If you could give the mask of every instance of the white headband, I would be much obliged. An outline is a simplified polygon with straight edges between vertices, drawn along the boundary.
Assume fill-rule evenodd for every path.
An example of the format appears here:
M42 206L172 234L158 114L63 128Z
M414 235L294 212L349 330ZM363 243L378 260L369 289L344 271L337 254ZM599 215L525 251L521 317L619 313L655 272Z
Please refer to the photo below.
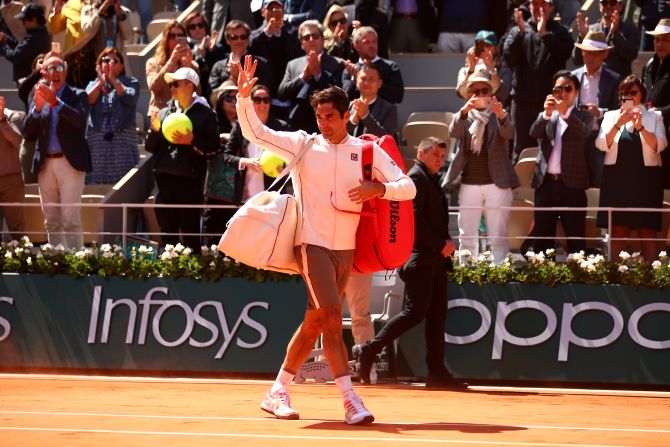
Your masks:
M584 39L582 43L584 45L586 45L598 48L603 50L608 49L608 45L606 43L598 41L588 39Z

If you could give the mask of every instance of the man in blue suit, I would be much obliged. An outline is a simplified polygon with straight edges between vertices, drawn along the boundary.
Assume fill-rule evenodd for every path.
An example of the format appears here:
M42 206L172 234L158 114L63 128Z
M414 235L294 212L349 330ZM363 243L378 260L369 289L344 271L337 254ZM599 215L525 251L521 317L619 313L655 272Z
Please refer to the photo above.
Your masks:
M571 72L580 80L580 88L577 99L577 104L581 110L589 111L594 116L594 123L593 128L586 142L586 155L592 187L600 187L605 153L595 148L595 142L598 132L599 126L605 112L619 108L618 89L620 81L619 74L609 69L604 63L612 47L607 44L605 33L590 31L582 41L575 44L576 48L580 49L585 65Z
M75 203L80 202L84 187L85 173L91 170L91 160L85 133L89 110L88 98L85 91L66 85L67 64L58 53L47 53L42 67L43 81L36 85L34 97L24 123L25 137L38 140L33 162L33 173L37 175L41 201L49 241L53 246L62 243L65 247L78 249L83 246L83 239L79 206L48 206L52 203Z

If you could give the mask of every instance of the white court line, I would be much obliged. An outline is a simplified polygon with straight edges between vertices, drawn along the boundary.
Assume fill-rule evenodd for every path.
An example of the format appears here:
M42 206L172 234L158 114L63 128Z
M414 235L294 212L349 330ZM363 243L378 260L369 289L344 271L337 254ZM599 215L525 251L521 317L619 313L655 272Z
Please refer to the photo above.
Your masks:
M0 414L32 415L47 416L98 417L150 419L185 420L246 421L260 422L305 423L322 423L333 422L333 420L315 419L283 420L267 417L260 417L256 418L250 417L198 416L172 415L153 415L131 414L99 413L69 412L25 411L0 410ZM503 423L493 424L430 422L378 422L374 425L413 426L420 426L425 425L430 426L459 427L473 427L492 428L509 426L509 427L529 429L584 431L625 432L670 434L670 430L658 429L625 428L607 427L585 427L563 426L543 426L508 424Z
M109 376L77 375L67 374L36 374L0 373L0 379L64 380L120 382L145 382L197 384L271 384L275 380L267 379L224 379L202 378L175 378L153 377ZM670 398L670 391L623 390L619 389L558 388L502 386L483 386L473 385L468 388L474 391L528 392L547 393L592 394L649 397L665 397ZM308 383L298 385L303 386L332 386L332 383ZM387 386L385 383L378 385L356 385L357 388L376 388ZM401 384L397 388L402 389L412 386L410 384Z
M312 440L325 441L347 441L412 443L462 444L474 445L515 446L569 447L628 447L621 445L579 444L510 442L500 441L483 441L436 439L417 438L415 439L363 437L288 435L268 435L256 434L222 433L176 432L154 431L112 430L90 429L62 428L4 427L0 425L0 431L37 431L79 433L110 434L149 435L174 436L214 437L235 438Z

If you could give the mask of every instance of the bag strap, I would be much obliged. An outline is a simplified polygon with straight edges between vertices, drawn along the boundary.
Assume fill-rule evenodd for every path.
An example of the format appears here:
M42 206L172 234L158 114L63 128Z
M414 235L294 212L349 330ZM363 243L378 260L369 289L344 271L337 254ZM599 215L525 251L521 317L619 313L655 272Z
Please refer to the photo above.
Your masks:
M299 152L297 153L289 163L282 171L273 182L267 190L271 190L283 177L287 176L290 172L297 164L302 158L309 148L310 149L312 147L315 137L313 134L308 139L303 145ZM289 179L288 176L282 185L280 189L281 191L287 183Z

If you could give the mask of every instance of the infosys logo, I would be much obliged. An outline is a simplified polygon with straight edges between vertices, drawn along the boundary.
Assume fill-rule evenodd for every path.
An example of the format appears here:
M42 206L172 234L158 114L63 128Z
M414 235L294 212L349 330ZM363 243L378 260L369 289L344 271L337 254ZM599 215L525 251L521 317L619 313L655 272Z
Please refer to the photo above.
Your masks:
M168 287L154 287L145 294L144 298L137 301L126 298L102 300L102 286L95 286L87 340L89 344L108 343L112 318L120 318L112 315L121 309L126 308L120 313L129 315L124 343L144 345L148 337L152 336L161 346L174 347L187 343L195 348L207 348L220 340L220 347L215 356L216 360L222 358L232 341L241 349L254 349L263 345L267 339L267 329L252 317L252 311L258 309L269 310L269 302L257 301L246 304L237 316L226 315L223 303L218 301L201 301L193 309L188 303L174 299L168 299ZM161 320L170 309L184 314L185 323L180 336L171 340L167 340L161 329ZM205 340L196 340L192 334L198 325L211 335ZM237 334L244 325L257 334L244 339ZM165 295L164 299L156 299L157 294ZM229 321L235 321L231 328ZM216 314L216 319L210 318ZM209 308L209 312L204 311Z

